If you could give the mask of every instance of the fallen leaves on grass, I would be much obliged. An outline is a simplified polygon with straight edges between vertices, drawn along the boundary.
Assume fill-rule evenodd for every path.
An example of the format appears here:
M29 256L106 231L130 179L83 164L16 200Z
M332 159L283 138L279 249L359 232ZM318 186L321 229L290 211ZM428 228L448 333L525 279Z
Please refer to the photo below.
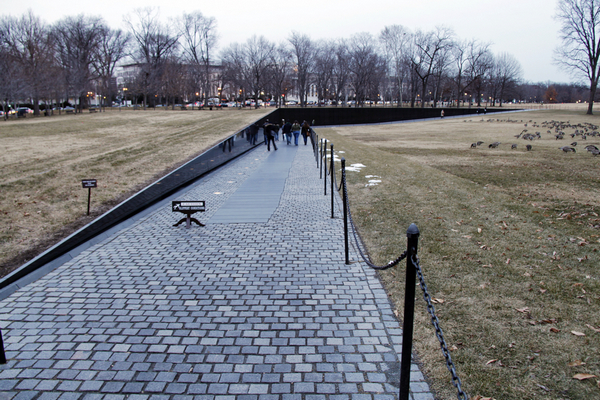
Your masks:
M530 309L527 307L526 307L519 309L514 309L517 311L521 313L526 313L524 314L530 313Z
M551 390L546 387L542 385L538 384L536 384L538 387L547 392L548 392L550 391Z
M573 379L576 379L581 381L584 380L594 378L598 377L597 376L592 374L581 373L573 376Z
M480 395L477 395L471 399L474 400L495 400L494 398L490 397L484 397Z
M572 334L576 336L582 337L586 336L585 333L580 332L576 331L571 331Z
M551 330L550 331L554 333L559 333L560 331L561 330L553 327L549 329Z
M600 329L594 327L588 324L585 325L597 333L600 333Z
M433 298L431 299L432 303L437 304L444 304L445 300L437 298Z
M571 367L582 366L586 364L586 363L581 360L578 360L568 363L568 366Z

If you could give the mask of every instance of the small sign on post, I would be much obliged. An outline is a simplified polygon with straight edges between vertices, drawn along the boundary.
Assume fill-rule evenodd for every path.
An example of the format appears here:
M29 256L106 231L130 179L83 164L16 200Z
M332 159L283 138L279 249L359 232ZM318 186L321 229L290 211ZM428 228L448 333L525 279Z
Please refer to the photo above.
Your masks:
M192 221L202 227L206 225L201 223L196 219L191 217L191 215L197 212L205 212L205 201L172 201L172 212L180 212L186 215L186 217L182 219L172 226L177 226L186 221L186 228L190 228Z
M91 188L96 188L97 186L97 180L95 179L86 179L82 180L82 187L84 188L88 188L88 200L87 211L87 215L90 215L90 211L91 193Z

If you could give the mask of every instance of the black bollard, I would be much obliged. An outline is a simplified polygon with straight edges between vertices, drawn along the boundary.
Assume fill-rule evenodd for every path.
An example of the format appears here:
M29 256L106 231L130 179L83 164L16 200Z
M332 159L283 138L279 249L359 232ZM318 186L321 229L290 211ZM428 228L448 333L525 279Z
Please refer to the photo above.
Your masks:
M349 251L348 228L348 211L346 186L345 167L345 158L342 158L341 161L342 177L343 199L343 203L344 213L343 211L344 219L344 229L345 251L345 264L348 265L350 264L349 259Z
M335 177L334 156L334 146L335 145L331 144L330 163L331 186L331 218L334 218L334 207L335 181Z
M320 170L320 179L322 179L322 173L323 155L323 139L321 139L320 143L320 147L319 151L320 157L319 156L320 162L319 166Z
M414 320L415 280L416 282L416 267L413 262L413 257L417 257L418 241L420 232L415 224L411 224L407 231L406 283L405 288L405 299L403 329L402 348L400 375L400 385L399 400L409 400L410 373L411 363L413 332Z
M327 195L327 139L325 139L324 144L324 159L323 163L324 171L324 195Z
M7 361L4 348L2 336L2 332L0 329L0 364L6 364L7 362Z

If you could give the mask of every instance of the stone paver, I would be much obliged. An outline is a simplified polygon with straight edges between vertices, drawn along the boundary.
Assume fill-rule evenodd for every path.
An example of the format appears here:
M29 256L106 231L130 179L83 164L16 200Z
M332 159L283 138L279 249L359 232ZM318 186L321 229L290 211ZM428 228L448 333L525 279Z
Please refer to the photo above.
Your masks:
M278 150L293 158L280 203L266 223L211 223L210 219L224 204L240 203L235 190L276 156L262 146L202 179L177 199L206 201L208 211L198 217L207 227L171 227L181 217L170 212L170 203L88 250L0 302L0 322L9 364L0 366L0 399L212 399L225 397L247 399L397 399L402 331L375 272L359 261L345 266L342 218L330 218L330 197L323 196L323 184L309 145L290 148L281 142ZM423 376L413 364L412 399L434 399ZM248 212L261 207L260 200L246 203ZM357 260L356 252L351 249L351 259Z

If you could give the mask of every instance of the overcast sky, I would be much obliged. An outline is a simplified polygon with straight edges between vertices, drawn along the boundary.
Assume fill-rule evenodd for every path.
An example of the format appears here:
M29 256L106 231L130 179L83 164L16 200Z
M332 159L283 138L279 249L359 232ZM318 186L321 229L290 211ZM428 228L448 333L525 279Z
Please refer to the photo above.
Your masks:
M312 39L325 39L348 38L359 32L368 32L377 36L385 26L397 24L412 30L431 30L438 25L444 25L453 29L459 39L474 39L492 43L493 54L505 52L512 54L522 64L524 80L535 82L572 82L573 78L552 63L554 49L560 44L558 33L559 28L554 17L556 13L556 0L316 0L173 0L99 0L95 1L59 0L0 0L0 14L19 16L31 9L46 22L53 23L65 16L82 14L100 16L113 28L125 28L122 18L137 8L150 6L158 7L165 22L186 12L198 10L206 16L214 17L217 21L220 49L234 42L244 42L253 35L263 35L271 41L280 42L288 38L292 31L308 34Z

